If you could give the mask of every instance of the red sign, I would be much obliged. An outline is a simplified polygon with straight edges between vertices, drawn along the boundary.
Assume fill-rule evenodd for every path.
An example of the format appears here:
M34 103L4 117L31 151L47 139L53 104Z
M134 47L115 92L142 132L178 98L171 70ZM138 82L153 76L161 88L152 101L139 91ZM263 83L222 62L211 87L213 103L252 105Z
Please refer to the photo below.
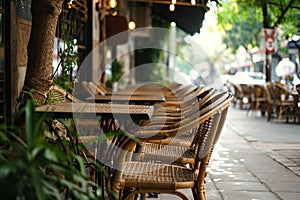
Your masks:
M265 41L266 53L275 53L276 51L276 41L275 39L276 29L263 29L264 39Z

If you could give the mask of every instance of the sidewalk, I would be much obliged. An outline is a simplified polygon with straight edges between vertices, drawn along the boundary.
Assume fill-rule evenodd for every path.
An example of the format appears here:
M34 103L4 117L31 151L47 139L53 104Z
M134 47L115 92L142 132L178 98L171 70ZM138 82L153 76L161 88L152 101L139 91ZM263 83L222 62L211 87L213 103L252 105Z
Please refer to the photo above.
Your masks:
M209 167L206 186L207 200L300 200L300 124L277 124L277 122L267 122L267 118L261 117L258 112L256 116L250 113L247 115L246 111L231 107L228 114L227 120L220 139L213 153ZM159 195L159 199L180 199L173 195ZM193 199L190 191L188 189L187 194Z
M207 187L207 200L228 199L232 200L239 199L243 200L248 199L275 200L279 199L290 200L298 200L300 197L300 125L296 124L277 124L277 122L267 122L266 118L260 116L258 112L256 116L251 113L247 114L246 110L241 110L231 107L229 113L222 135L212 157L209 169L209 174Z

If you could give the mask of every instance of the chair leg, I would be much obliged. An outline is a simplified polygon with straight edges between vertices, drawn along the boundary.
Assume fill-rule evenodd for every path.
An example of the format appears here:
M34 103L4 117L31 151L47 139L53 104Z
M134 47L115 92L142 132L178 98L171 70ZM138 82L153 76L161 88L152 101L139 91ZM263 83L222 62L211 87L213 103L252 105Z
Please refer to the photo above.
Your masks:
M204 187L203 182L197 189L197 199L202 200L206 200L205 195Z
M146 193L142 193L141 196L141 200L146 200Z
M266 105L267 115L267 121L271 121L272 115L273 114L272 109L272 105L268 104Z
M281 107L279 112L278 119L278 123L282 122L281 121L282 112L282 108Z
M192 188L192 192L194 199L198 199L197 191L196 188Z
M201 171L201 169L199 173L203 174L201 176L203 177L201 181L199 181L199 180L195 182L195 186L196 196L194 196L194 199L201 200L206 200L205 191L204 186L205 182L204 180L206 175L206 171Z
M161 190L156 191L160 193L172 194L175 195L179 197L183 200L189 200L189 199L183 192L176 190L172 191L166 190L168 191ZM122 199L128 200L131 200L135 195L140 193L144 194L152 192L156 192L151 189L145 189L141 191L140 190L136 190L132 192Z
M240 109L244 108L243 107L243 99L240 99L239 106Z

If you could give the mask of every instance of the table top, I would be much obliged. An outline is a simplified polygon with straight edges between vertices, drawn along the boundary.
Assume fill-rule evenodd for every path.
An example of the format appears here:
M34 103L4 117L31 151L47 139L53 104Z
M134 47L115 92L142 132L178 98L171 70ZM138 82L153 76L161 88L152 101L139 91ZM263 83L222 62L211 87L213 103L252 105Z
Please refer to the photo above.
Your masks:
M36 107L36 112L41 113L45 113L52 114L53 117L72 118L74 113L75 114L93 115L110 116L114 115L119 116L124 116L129 115L133 118L138 119L149 119L152 117L154 110L154 106L142 105L137 105L115 104L110 104L90 103L55 103L47 105Z
M115 91L108 88L105 85L92 82L89 82L89 86L92 91L95 91L100 93L98 94L107 95L118 95L141 96L139 95L147 96L151 95L158 96L163 96L164 90L163 92L164 88L162 86L155 84L148 83L146 84L136 85L132 85L128 87L119 89Z
M111 95L124 96L128 95L126 96L163 96L163 92L159 90L129 90L120 90L118 91L109 91L104 95Z
M164 96L160 95L117 95L96 95L92 97L88 97L87 99L89 102L93 101L99 103L105 103L109 102L118 103L132 103L142 105L152 105L156 103L165 102L165 100Z

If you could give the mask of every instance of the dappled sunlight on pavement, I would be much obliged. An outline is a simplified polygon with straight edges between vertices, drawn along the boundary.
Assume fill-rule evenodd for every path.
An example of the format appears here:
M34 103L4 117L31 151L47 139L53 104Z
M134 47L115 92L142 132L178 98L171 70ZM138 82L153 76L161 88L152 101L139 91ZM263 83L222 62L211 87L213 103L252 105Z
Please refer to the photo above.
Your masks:
M214 150L210 162L205 186L206 190L207 200L234 200L238 199L261 200L298 200L300 196L300 161L300 135L299 131L300 125L296 124L278 124L275 122L267 122L266 118L259 115L247 115L246 111L231 107L221 136ZM174 195L159 195L159 199L175 199ZM193 200L191 192L188 189L186 192Z

